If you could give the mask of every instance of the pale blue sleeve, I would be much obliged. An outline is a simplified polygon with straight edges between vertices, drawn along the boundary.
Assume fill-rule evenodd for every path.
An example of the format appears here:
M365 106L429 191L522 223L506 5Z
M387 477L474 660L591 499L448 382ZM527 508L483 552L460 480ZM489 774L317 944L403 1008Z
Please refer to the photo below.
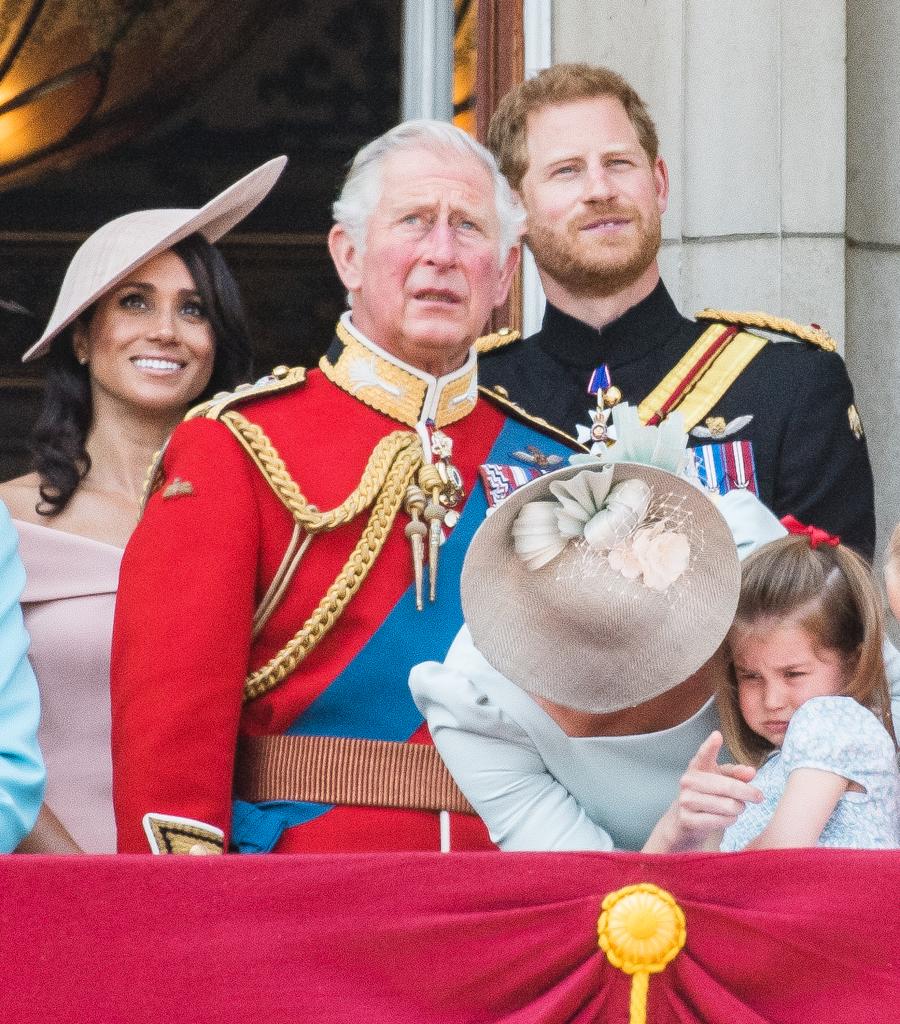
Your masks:
M766 506L749 490L735 489L722 496L713 495L712 499L729 526L741 560L762 546L787 534L787 530L770 509Z
M5 506L0 502L0 852L11 852L33 827L43 798L45 771L37 740L39 717L39 701L37 684L27 656L29 641L23 622L19 600L26 576L17 552L18 538Z
M885 668L891 695L892 715L895 723L900 722L900 653L891 641L886 638L884 642L884 649Z
M888 733L872 712L850 697L837 696L811 698L794 713L782 749L783 764L787 773L805 767L828 771L857 783L867 790L873 776L892 769L894 754L893 744Z
M495 673L476 650L464 626L443 664L428 661L413 668L409 684L415 701L427 720L434 743L460 788L487 826L492 840L504 850L612 850L612 837L589 818L582 807L548 768L527 731L477 684L480 674Z

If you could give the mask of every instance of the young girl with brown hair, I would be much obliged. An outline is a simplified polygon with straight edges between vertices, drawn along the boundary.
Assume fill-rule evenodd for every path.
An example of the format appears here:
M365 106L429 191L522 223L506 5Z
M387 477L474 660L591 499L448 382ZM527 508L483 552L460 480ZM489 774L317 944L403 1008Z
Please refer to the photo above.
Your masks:
M752 784L764 794L761 803L748 803L723 835L722 850L798 846L881 848L900 846L900 777L883 656L883 616L880 597L867 564L835 539L799 535L786 537L762 547L744 562L738 610L727 643L732 665L716 696L726 745L738 761L758 768Z

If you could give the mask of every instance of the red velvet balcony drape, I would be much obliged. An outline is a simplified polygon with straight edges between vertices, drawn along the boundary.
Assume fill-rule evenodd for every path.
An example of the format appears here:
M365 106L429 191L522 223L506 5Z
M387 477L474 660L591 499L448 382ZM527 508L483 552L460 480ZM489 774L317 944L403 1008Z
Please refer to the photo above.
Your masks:
M596 924L603 895L632 883L650 881L673 893L687 917L687 945L664 972L650 978L648 1022L737 1024L824 1024L828 1022L895 1022L900 1016L900 853L813 850L763 853L645 857L638 854L440 854L198 858L75 858L7 857L0 860L0 1020L12 1022L353 1022L398 1024L628 1022L629 981L597 951Z

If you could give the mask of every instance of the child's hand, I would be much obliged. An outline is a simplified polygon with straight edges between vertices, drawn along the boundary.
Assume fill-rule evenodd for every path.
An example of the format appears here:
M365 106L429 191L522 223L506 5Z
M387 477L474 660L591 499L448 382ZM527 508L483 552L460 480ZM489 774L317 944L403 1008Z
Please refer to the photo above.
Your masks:
M722 732L714 731L703 743L689 763L688 768L680 782L680 792L676 802L678 820L687 839L692 833L699 838L699 847L711 833L721 832L736 820L748 802L762 802L763 796L759 789L749 784L757 771L748 765L716 763L723 741Z
M718 764L716 759L723 743L722 733L714 731L701 745L681 779L679 795L657 826L643 849L647 852L672 852L703 849L711 837L718 834L735 821L748 802L762 802L763 794L750 783L757 771L750 766L735 764Z

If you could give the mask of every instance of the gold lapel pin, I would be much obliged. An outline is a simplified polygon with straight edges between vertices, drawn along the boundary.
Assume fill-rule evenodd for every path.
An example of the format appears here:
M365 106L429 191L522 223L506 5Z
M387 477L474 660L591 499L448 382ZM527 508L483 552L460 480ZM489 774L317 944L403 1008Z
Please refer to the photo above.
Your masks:
M164 490L162 495L163 499L169 499L193 494L194 490L192 485L189 481L183 480L177 476Z

